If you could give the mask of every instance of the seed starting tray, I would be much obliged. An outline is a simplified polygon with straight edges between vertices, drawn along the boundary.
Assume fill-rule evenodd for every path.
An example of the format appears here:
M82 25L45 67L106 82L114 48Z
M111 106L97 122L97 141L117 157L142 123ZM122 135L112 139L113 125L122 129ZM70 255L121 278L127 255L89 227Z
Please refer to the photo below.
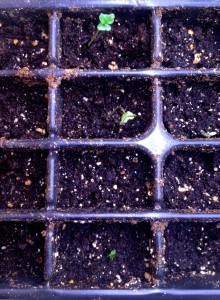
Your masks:
M192 1L186 0L180 1L154 0L150 1L138 0L109 0L105 1L89 0L79 0L51 1L42 0L36 1L16 0L0 1L0 10L8 9L43 10L52 12L48 15L49 33L49 67L40 69L23 69L22 74L23 78L45 79L48 85L48 129L49 137L36 140L9 140L2 138L0 145L1 149L5 150L9 149L34 150L44 149L49 151L47 162L46 208L40 211L32 210L0 210L0 222L27 222L42 223L46 226L44 257L44 287L14 288L1 286L0 291L0 299L25 299L132 299L220 299L220 288L204 288L198 283L194 289L188 287L189 278L186 278L184 286L178 286L168 287L163 284L164 268L164 222L184 222L207 221L212 222L220 220L220 212L206 213L172 212L162 209L163 197L163 168L165 159L171 151L178 149L207 149L212 150L220 148L220 140L212 138L208 139L180 140L174 138L168 133L163 124L163 118L161 88L163 80L167 78L171 79L192 77L197 78L204 76L208 78L219 77L220 69L166 69L162 67L162 45L161 20L163 11L177 7L220 7L220 1ZM138 289L92 289L88 290L52 288L51 279L53 275L54 227L57 222L96 222L101 220L106 221L133 222L142 221L151 223L155 248L155 268L154 272L155 286ZM117 212L111 213L101 212L75 213L71 210L57 210L58 164L58 151L62 149L98 149L110 150L117 149L139 149L151 158L153 166L154 186L153 194L154 204L154 209L138 212ZM152 41L151 52L152 63L151 68L109 71L111 70L96 70L62 69L57 67L60 54L60 12L86 9L110 7L113 13L114 7L121 8L136 8L146 10L151 13L151 23ZM60 95L60 87L61 79L73 79L80 76L91 77L124 77L128 76L149 78L152 85L153 118L150 127L145 134L138 138L130 139L74 139L66 140L60 138L62 122L62 99ZM22 76L17 70L0 70L0 77L9 78Z

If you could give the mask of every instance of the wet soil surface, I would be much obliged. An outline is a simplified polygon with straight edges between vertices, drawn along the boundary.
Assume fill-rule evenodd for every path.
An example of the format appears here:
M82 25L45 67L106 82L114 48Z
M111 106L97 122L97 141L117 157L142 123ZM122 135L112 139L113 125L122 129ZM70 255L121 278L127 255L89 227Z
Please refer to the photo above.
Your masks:
M165 257L166 279L168 282L174 279L175 281L182 278L186 279L190 277L190 282L196 277L200 277L199 284L201 287L202 278L206 279L206 281L212 282L212 286L219 287L220 285L220 281L215 278L217 274L219 278L220 266L220 223L170 223L165 232L166 246Z
M215 209L220 209L220 152L206 153L195 151L178 151L174 154L171 154L167 159L165 164L164 179L165 177L164 188L164 207L170 209L184 209L194 211L205 211Z
M7 139L16 139L20 138L27 139L36 139L43 138L47 136L47 108L48 104L47 97L47 86L42 84L38 84L33 81L33 85L29 85L25 84L20 81L15 82L10 78L8 79L1 79L0 82L0 137L4 137Z
M164 91L163 97L164 121L165 126L170 133L177 138L181 139L192 138L206 138L210 135L213 137L220 137L220 91L219 82L213 81L195 80L191 79L186 81L166 82L163 87Z
M150 43L151 39L150 18L149 11L125 10L114 9L114 11L100 10L93 10L93 12L86 12L64 14L61 20L62 42L62 57L60 65L67 68L71 67L85 69L108 69L112 70L124 68L140 68L149 67L151 63L150 60L151 50ZM97 26L99 22L99 13L115 13L115 21L112 25L112 29L108 32L106 31L100 32L89 48L88 44L97 30Z
M112 138L135 137L145 132L150 125L152 118L152 107L150 86L150 82L144 79L130 78L123 79L95 78L80 78L73 81L63 83L62 87L63 105L62 136L65 138ZM128 110L137 116L133 119L128 121L125 125L120 125L122 115Z
M61 156L60 181L60 195L58 201L58 207L61 208L96 210L101 210L105 212L121 210L142 209L146 209L152 206L152 166L148 157L139 152L131 151L96 151L91 152L87 151L79 152L65 151Z
M1 256L0 265L0 286L6 287L5 285L20 287L38 286L43 284L43 275L44 253L44 240L43 235L44 225L34 223L30 224L24 223L4 222L0 224L0 258Z
M220 67L220 38L219 34L220 28L220 10L216 9L209 9L188 9L174 10L165 13L162 19L163 31L162 37L163 39L163 66L174 68L178 67L202 68L202 67L209 68Z
M0 189L0 208L17 209L17 208L30 209L39 209L45 207L45 200L46 178L46 165L47 153L43 152L15 151L0 151L0 178L1 182Z
M72 224L68 223L61 225L57 228L57 232L56 236L57 242L55 265L55 272L53 285L60 287L73 288L139 288L150 284L150 252L149 239L151 238L150 225L146 223L139 223L136 225L115 223L115 224L103 223L85 224ZM116 250L116 255L112 259L108 256L112 250ZM146 271L149 277L149 281L145 279L146 275Z
M22 67L37 68L42 68L47 66L48 42L48 17L46 13L34 12L19 12L16 10L11 10L9 11L2 11L0 14L0 69L18 69Z

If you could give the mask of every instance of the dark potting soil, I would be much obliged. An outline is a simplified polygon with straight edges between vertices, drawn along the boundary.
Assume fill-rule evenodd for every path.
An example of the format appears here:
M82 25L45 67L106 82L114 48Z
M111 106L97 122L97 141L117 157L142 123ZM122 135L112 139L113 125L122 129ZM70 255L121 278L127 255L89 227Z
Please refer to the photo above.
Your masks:
M220 137L220 88L218 82L190 79L185 81L179 81L172 83L167 82L163 87L164 91L163 99L164 117L164 122L165 126L170 133L177 138L183 139L190 138L203 138L207 137L206 134L211 134L215 137Z
M31 138L43 138L47 136L47 108L48 104L47 97L47 86L33 82L33 85L29 85L25 84L20 81L15 82L13 79L1 79L0 82L0 137L5 137L6 139Z
M214 8L210 9L205 9L190 9L172 10L165 13L162 19L163 35L162 33L163 45L163 67L173 67L171 68L182 67L199 68L203 67L208 68L220 67L220 37L219 33L220 29L220 10Z
M39 209L45 207L45 200L46 178L46 162L47 156L45 152L11 151L2 151L0 154L0 178L1 182L0 189L0 208L5 208L14 209L18 208L27 209Z
M152 107L150 85L148 80L137 78L116 79L100 78L79 78L72 81L62 83L63 105L62 136L65 138L112 138L135 137L145 132L149 127L152 120ZM136 119L130 120L124 125L120 125L121 117L125 111L130 111L136 115Z
M12 287L27 287L35 285L42 285L43 283L44 248L44 240L43 236L44 230L44 225L34 223L30 224L24 223L4 222L0 224L0 286L8 285Z
M87 11L78 13L77 12L65 14L61 20L62 40L62 56L60 65L67 68L71 67L85 69L109 69L113 70L119 68L140 68L149 67L151 63L151 40L150 15L148 11L126 10L113 9L111 10L94 10L91 12ZM97 30L97 26L99 22L99 13L115 13L115 21L112 25L112 29L108 32L106 31L100 32L89 48L88 44Z
M2 11L0 14L0 69L18 69L22 67L35 68L42 68L47 66L48 42L48 17L46 13L30 12L31 11L21 13L16 10L12 10L8 11Z
M55 238L56 244L54 275L53 286L76 289L85 288L138 288L149 285L151 280L150 267L150 240L152 236L150 229L150 225L146 223L139 223L135 225L119 223L110 224L106 223L80 224L74 224L66 223L58 227L57 233ZM116 250L116 255L112 261L108 256L112 250Z
M60 182L60 194L58 200L58 208L68 208L78 210L86 209L93 210L100 210L105 212L109 211L139 209L146 209L152 206L152 165L148 157L140 152L132 151L125 151L87 151L79 152L67 151L61 153Z
M210 281L212 286L219 287L220 285L219 277L220 269L220 223L194 223L170 223L165 231L166 248L165 253L165 262L166 280L168 281L177 280L182 278L186 279L190 277L189 281L192 281L196 277L200 277L200 287L202 276L207 280L204 281ZM219 280L212 280L217 275Z
M203 211L215 209L220 209L220 152L207 153L196 151L177 151L168 157L165 164L164 179L164 207L170 209L182 209L194 211Z

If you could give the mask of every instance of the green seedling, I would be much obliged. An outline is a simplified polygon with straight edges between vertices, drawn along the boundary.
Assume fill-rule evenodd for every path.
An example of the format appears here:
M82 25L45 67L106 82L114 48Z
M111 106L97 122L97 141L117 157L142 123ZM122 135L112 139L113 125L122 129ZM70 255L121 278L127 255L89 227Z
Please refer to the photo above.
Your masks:
M109 14L106 14L100 13L99 18L100 23L97 26L97 30L95 34L92 37L89 43L88 42L88 47L90 47L92 43L95 39L100 31L109 31L111 30L111 26L114 22L115 18L115 15L113 13Z
M108 256L112 262L115 258L117 253L115 249L113 249L108 255Z
M203 137L204 136L206 138L210 138L216 135L218 133L214 132L206 132L202 131L201 133Z
M115 16L113 13L109 14L105 14L101 13L99 16L100 23L98 24L97 29L100 31L109 31L111 30L111 26L114 22Z
M121 120L120 125L124 125L130 120L132 120L138 116L129 111L127 111L121 116Z

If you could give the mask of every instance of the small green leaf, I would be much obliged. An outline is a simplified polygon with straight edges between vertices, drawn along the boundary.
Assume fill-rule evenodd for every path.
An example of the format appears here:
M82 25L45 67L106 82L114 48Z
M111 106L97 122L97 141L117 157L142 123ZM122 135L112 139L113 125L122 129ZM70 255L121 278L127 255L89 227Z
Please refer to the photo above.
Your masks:
M108 15L106 14L101 13L99 16L100 23L104 25L107 24L108 24Z
M112 13L108 15L108 23L106 23L110 25L113 24L115 19L115 15Z
M117 253L115 249L113 249L108 255L108 257L111 258L109 259L113 261L115 258Z
M109 14L105 14L101 13L99 16L100 23L98 24L97 29L101 31L109 31L111 30L111 26L109 25L113 24L115 17L115 15L113 13Z
M202 131L201 134L206 138L211 138L211 137L216 135L218 133L214 132L206 132Z
M107 24L104 25L100 23L99 25L98 23L97 29L100 31L110 31L111 30L111 26Z
M104 25L107 24L113 24L115 17L115 15L113 13L109 14L105 14L101 13L99 16L100 23Z
M129 111L125 112L121 117L121 120L120 125L125 125L129 120L133 120L137 115L136 115Z

